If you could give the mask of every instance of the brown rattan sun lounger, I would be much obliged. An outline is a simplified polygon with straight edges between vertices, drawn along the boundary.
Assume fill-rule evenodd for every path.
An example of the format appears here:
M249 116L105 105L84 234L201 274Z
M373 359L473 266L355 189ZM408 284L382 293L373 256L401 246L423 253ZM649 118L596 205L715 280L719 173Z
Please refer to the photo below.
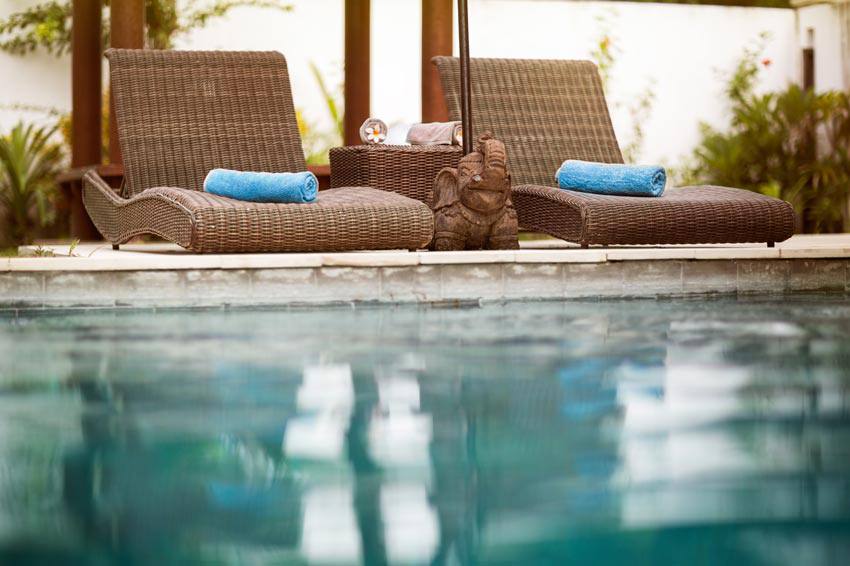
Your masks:
M624 163L612 125L596 65L588 61L488 59L473 59L471 63L472 113L477 132L488 130L506 144L514 184L512 198L521 227L525 230L544 233L583 245L642 245L764 242L769 244L789 238L794 232L795 215L791 206L786 202L749 191L715 186L693 186L669 189L659 198L598 195L558 189L554 178L555 172L565 159L574 159L610 163ZM459 60L451 57L437 57L433 59L438 68L451 120L459 120L461 113Z
M109 50L111 84L124 166L124 185L120 195L91 170L84 178L83 201L97 229L113 244L121 244L138 235L153 234L197 252L339 251L361 249L417 249L428 245L433 233L433 215L426 204L398 194L365 187L346 187L320 191L317 201L307 204L270 204L243 202L206 193L201 189L207 172L218 167L249 171L294 172L306 170L284 56L271 52L192 52L141 50Z

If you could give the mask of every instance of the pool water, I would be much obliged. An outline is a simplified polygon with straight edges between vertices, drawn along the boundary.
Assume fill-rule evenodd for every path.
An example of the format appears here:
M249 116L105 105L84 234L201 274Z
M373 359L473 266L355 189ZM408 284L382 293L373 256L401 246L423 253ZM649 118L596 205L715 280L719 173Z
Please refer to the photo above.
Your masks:
M0 322L0 564L326 564L794 564L847 564L850 556L850 301L845 296L785 298L499 304L472 308L387 308L144 312L100 311L6 315Z

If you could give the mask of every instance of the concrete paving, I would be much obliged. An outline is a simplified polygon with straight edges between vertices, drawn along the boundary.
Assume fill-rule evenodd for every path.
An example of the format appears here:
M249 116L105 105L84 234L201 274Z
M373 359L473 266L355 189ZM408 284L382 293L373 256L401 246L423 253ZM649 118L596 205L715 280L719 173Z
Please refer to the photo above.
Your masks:
M132 244L115 251L103 243L81 243L70 254L68 245L42 245L53 257L34 257L35 247L22 248L22 257L0 259L0 309L120 307L189 307L347 303L455 302L489 300L675 296L722 293L850 292L850 234L793 237L773 248L756 245L579 248L558 240L524 241L519 251L428 252L390 251L293 254L193 254L171 244Z

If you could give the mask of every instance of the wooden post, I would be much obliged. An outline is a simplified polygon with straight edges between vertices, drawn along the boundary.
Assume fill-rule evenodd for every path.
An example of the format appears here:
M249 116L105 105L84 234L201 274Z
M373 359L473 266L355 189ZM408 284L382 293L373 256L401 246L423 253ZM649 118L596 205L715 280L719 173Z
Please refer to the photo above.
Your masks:
M101 163L102 139L101 131L102 121L101 94L102 90L101 69L102 48L101 41L101 0L74 0L72 8L72 108L71 167L93 166ZM81 191L78 185L69 195L70 231L72 236L85 240L98 238L98 234L83 206Z
M344 49L344 100L345 104L344 119L344 145L355 145L360 143L359 129L364 120L370 115L370 0L345 0Z
M110 16L110 45L114 48L121 48L140 49L144 47L145 32L144 27L145 15L144 0L112 0ZM110 97L109 162L115 164L120 164L122 160L117 130L117 123L114 117L114 104Z
M810 47L802 48L802 61L803 65L802 74L803 75L802 82L803 89L810 90L814 90L815 86L815 55L814 48Z
M453 0L422 0L422 57L421 61L422 101L422 122L448 121L448 113L441 87L438 71L430 61L434 56L452 55L453 45Z

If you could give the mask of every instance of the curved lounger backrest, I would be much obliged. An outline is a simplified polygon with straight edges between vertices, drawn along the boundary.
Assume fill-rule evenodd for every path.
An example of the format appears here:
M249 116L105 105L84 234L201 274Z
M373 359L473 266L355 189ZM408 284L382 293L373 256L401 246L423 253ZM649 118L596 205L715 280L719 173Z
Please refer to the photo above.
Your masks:
M306 167L293 104L286 61L281 54L273 52L224 52L133 50L112 49L107 51L110 67L111 83L125 173L125 196L129 197L149 188L166 186L200 190L208 170L218 167L252 171L304 171Z
M577 159L610 163L623 163L623 158L612 125L597 68L591 61L558 60L472 59L470 65L472 120L475 136L487 130L506 144L513 184L555 186L554 173L565 159ZM438 68L451 121L461 119L459 59L452 57L436 57L432 60Z

